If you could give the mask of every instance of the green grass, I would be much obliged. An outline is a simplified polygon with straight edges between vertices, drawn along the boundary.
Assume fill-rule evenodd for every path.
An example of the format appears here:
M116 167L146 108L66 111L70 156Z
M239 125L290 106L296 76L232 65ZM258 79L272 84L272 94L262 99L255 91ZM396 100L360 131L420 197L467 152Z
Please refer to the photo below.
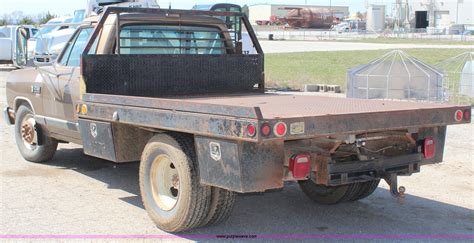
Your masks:
M375 51L355 51L323 52L292 53L276 54L266 54L265 58L266 82L266 86L272 88L283 88L302 89L304 84L331 84L340 85L344 90L346 86L346 80L347 70L362 64L366 64L375 59L390 51L391 50L379 50ZM406 49L405 52L429 64L435 64L450 57L452 57L467 51L472 51L472 49Z

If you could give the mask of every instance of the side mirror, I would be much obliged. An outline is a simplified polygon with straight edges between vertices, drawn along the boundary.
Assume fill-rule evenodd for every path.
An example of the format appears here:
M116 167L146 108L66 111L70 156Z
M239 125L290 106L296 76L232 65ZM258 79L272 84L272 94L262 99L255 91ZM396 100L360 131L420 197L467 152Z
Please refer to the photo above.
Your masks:
M28 58L27 45L28 36L27 31L24 27L19 27L15 33L14 40L15 44L15 48L13 61L14 65L18 67L25 66L27 63Z

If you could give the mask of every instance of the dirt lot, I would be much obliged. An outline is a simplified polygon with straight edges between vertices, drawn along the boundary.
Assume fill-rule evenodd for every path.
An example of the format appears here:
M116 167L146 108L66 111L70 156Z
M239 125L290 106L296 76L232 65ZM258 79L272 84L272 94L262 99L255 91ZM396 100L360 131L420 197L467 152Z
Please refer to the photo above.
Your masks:
M405 205L401 205L389 195L385 183L370 197L359 202L330 206L317 205L305 197L296 184L290 184L281 191L263 194L243 195L238 197L236 207L229 221L219 226L197 229L189 234L378 234L474 234L474 124L449 127L444 163L423 167L422 172L411 177L401 179L400 185L406 186L408 194ZM138 163L118 165L83 155L81 148L75 145L61 145L53 161L47 164L35 164L24 161L17 151L13 137L13 127L6 126L2 117L0 123L0 234L149 234L162 235L166 234L155 227L148 217L141 203L138 186ZM0 107L5 105L5 78L9 72L0 71ZM193 239L192 235L183 238Z

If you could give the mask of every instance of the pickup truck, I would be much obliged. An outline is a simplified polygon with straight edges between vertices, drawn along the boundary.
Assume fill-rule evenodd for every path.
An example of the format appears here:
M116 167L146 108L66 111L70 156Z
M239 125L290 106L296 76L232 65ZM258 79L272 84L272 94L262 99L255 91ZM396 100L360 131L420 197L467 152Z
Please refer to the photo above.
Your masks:
M7 104L4 113L8 122L15 126L15 136L19 151L26 160L39 163L52 160L59 143L71 142L82 145L85 154L118 163L140 161L139 184L144 207L158 227L168 232L179 232L224 221L231 213L237 193L251 193L283 188L285 181L297 181L305 194L317 203L334 204L359 200L373 194L382 178L389 184L391 193L396 197L403 197L403 190L397 186L397 177L419 172L422 165L442 162L447 125L470 123L471 107L406 101L366 100L265 93L264 54L245 14L233 12L108 7L100 17L86 19L71 38L53 65L12 71L7 82ZM251 54L242 48L241 30L250 36L256 54Z

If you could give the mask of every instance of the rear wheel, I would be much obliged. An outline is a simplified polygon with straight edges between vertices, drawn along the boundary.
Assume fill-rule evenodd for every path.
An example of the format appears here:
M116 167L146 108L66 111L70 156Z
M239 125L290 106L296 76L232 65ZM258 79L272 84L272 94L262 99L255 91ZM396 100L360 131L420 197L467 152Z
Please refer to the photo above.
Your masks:
M223 222L227 220L230 216L232 212L235 202L236 197L236 193L222 188L212 187L211 203L208 214L205 220L203 221L202 226L208 226L218 224Z
M315 183L311 180L306 181L299 181L300 187L305 194L311 199L316 202L320 204L324 204L328 205L342 203L351 200L359 191L360 183L354 183L345 185L337 186L331 186L319 185Z
M355 194L351 200L351 201L355 201L363 199L369 196L374 193L378 186L380 182L380 179L377 180L360 183L359 191Z
M140 187L143 203L150 217L156 224L160 228L169 232L178 232L188 230L201 225L204 221L208 213L211 202L211 188L200 184L193 143L193 139L180 135L174 135L160 134L153 137L144 148L140 164Z
M46 162L52 159L57 149L58 141L45 135L42 131L40 126L35 123L34 114L30 108L23 105L18 108L16 112L15 125L15 137L17 146L21 155L28 161L38 163Z

